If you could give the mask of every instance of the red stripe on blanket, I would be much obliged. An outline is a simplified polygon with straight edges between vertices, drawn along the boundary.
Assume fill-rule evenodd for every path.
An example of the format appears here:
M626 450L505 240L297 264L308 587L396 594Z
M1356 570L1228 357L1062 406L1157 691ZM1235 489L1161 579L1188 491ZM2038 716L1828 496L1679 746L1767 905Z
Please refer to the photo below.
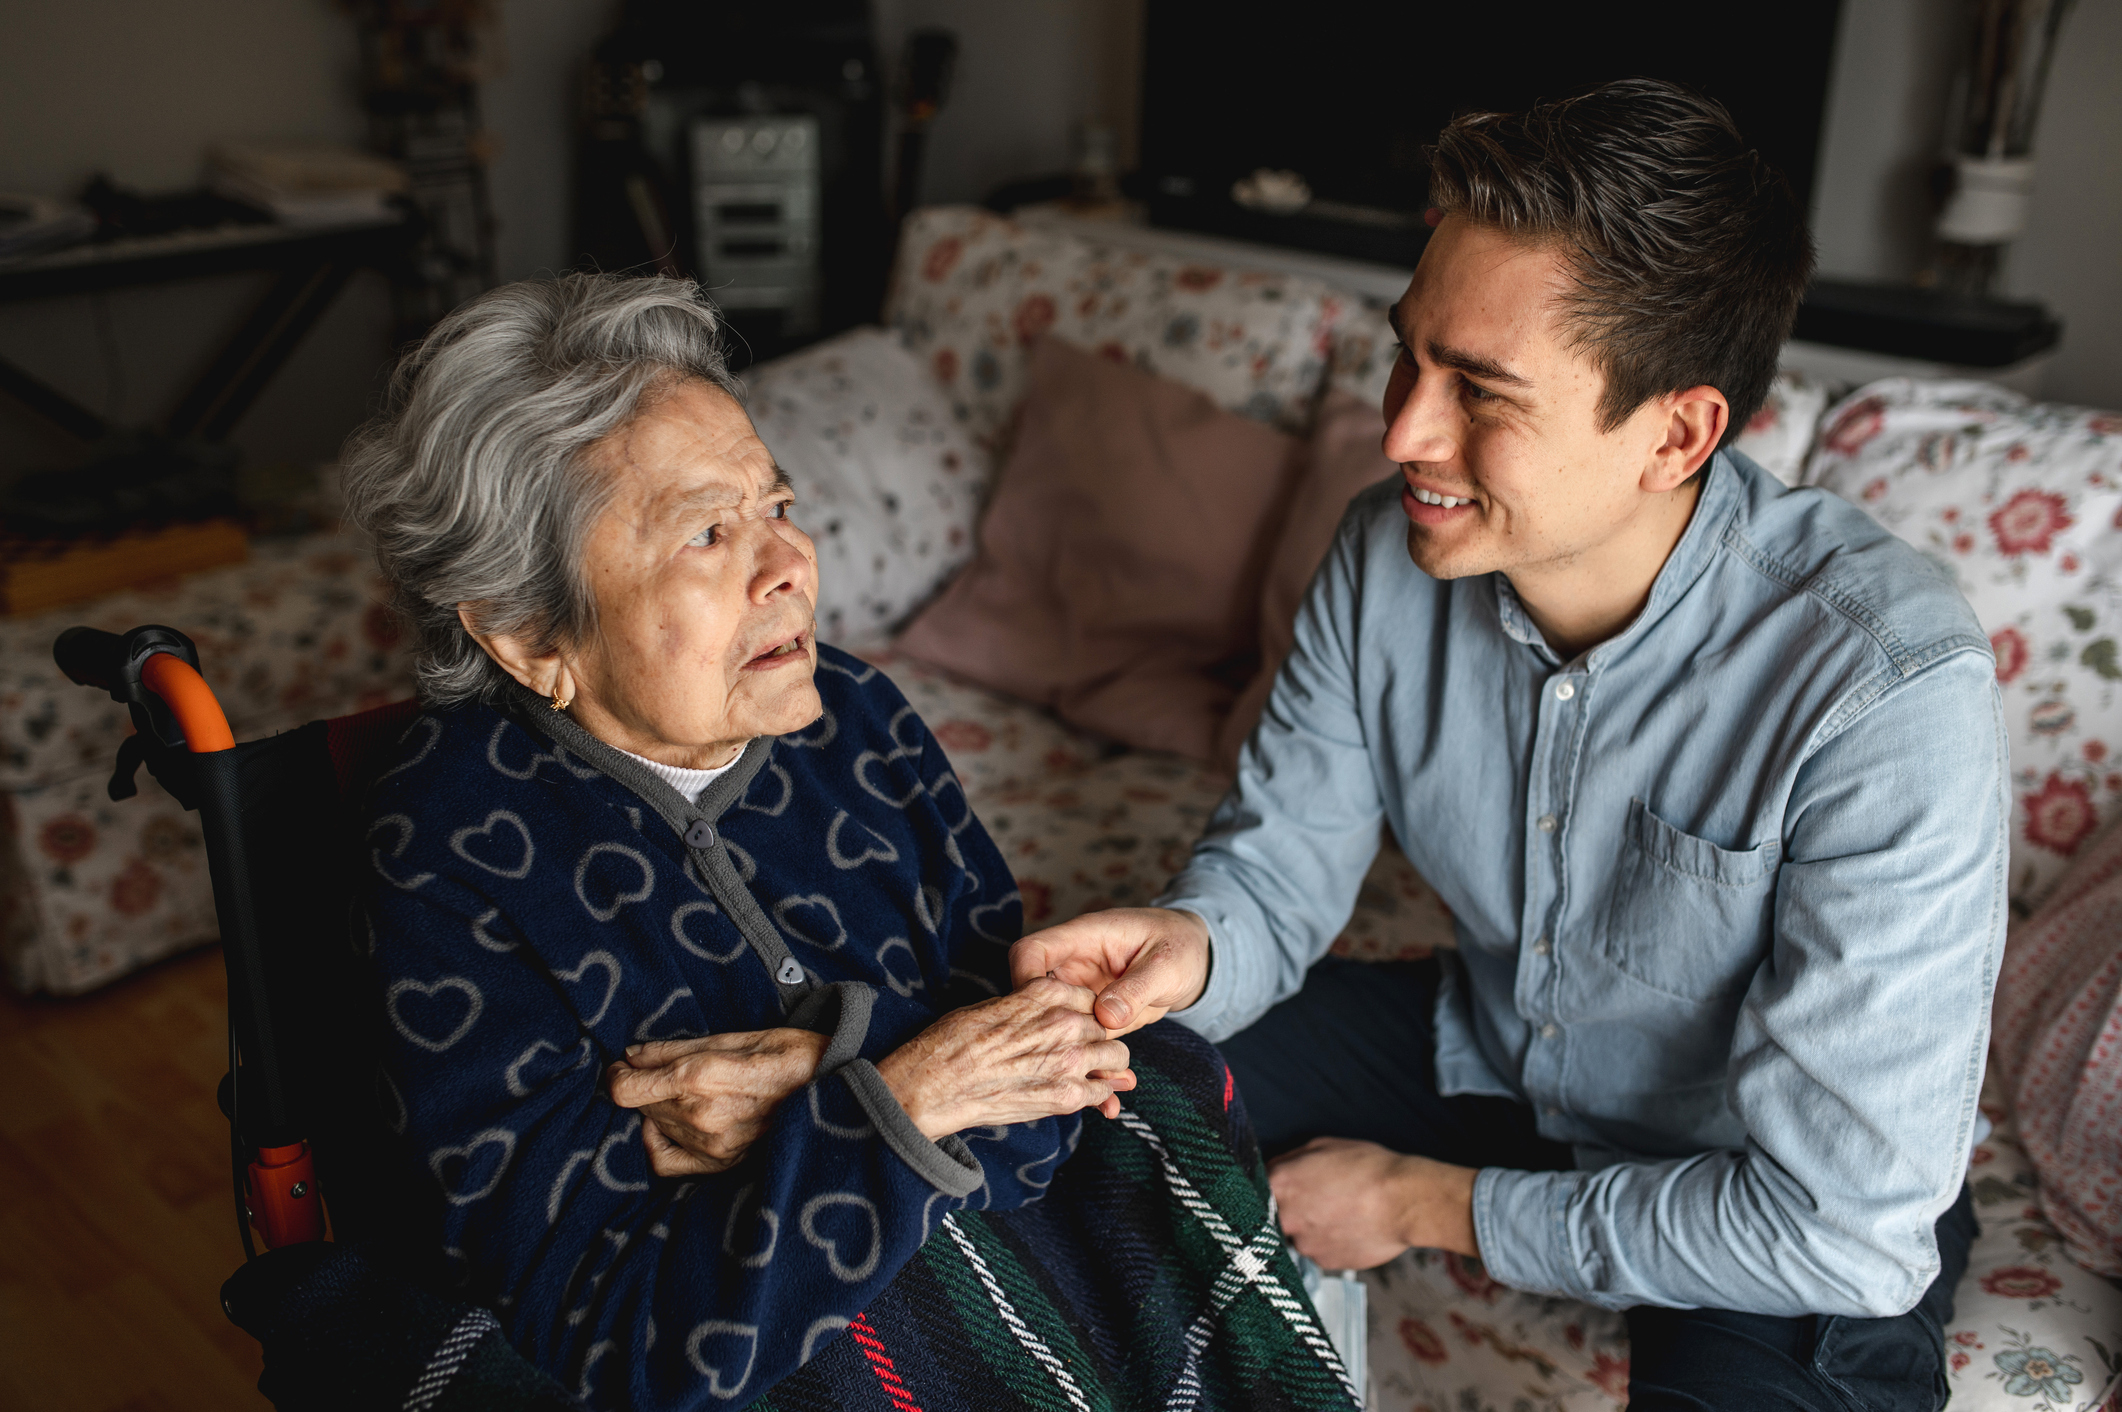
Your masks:
M893 1361L885 1354L885 1346L868 1323L864 1314L858 1314L848 1327L878 1379L881 1389L898 1412L923 1412L912 1400L904 1382L893 1370Z

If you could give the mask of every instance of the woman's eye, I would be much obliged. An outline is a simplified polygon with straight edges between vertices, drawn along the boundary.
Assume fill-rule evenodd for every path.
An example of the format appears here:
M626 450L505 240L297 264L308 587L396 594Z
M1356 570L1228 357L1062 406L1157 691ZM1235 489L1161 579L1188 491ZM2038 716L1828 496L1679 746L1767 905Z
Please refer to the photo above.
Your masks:
M702 530L687 542L687 547L710 547L719 542L720 534L720 525L711 525Z
M769 517L777 520L786 521L791 518L793 504L789 501L775 502L769 506Z

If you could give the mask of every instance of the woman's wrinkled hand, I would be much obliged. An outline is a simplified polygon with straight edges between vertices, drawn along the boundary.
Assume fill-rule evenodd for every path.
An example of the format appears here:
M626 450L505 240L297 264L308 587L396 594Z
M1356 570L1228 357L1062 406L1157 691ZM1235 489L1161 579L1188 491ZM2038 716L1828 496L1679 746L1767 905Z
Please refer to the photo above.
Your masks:
M1027 1122L1096 1107L1108 1117L1118 1116L1118 1094L1136 1087L1127 1048L1093 1018L1094 991L1042 977L1011 994L947 1013L876 1066L915 1124L931 1140L974 1127Z
M615 1105L641 1111L643 1143L654 1172L663 1178L713 1174L735 1166L764 1132L777 1105L811 1081L829 1040L826 1036L791 1027L640 1044L606 1071L607 1089Z

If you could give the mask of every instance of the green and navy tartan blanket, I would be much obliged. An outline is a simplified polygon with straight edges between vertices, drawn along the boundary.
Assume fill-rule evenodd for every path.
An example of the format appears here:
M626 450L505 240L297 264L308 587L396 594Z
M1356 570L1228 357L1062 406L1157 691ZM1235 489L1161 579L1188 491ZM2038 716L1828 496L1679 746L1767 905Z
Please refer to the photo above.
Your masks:
M1117 1122L1088 1115L1082 1140L1041 1201L1009 1212L958 1211L945 1217L889 1286L813 1359L754 1404L754 1412L957 1412L1128 1412L1132 1409L1219 1412L1223 1409L1354 1409L1362 1406L1285 1250L1260 1154L1228 1073L1212 1045L1168 1021L1129 1037L1138 1084Z

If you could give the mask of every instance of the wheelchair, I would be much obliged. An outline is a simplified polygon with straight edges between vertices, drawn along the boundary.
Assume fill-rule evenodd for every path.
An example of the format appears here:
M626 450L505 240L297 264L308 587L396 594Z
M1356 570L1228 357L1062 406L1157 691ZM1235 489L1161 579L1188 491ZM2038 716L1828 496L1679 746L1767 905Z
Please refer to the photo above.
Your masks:
M358 805L419 704L409 700L239 744L200 669L196 646L175 628L150 624L119 634L75 626L54 642L54 661L69 679L127 705L135 730L120 748L108 791L114 801L134 796L142 763L183 807L200 814L227 975L229 1066L218 1095L229 1124L233 1199L245 1263L221 1288L224 1312L261 1343L266 1360L259 1388L282 1412L579 1408L580 1403L508 1346L491 1311L461 1301L404 1237L421 1220L421 1198L405 1180L377 1095L373 992L356 892L362 850Z

